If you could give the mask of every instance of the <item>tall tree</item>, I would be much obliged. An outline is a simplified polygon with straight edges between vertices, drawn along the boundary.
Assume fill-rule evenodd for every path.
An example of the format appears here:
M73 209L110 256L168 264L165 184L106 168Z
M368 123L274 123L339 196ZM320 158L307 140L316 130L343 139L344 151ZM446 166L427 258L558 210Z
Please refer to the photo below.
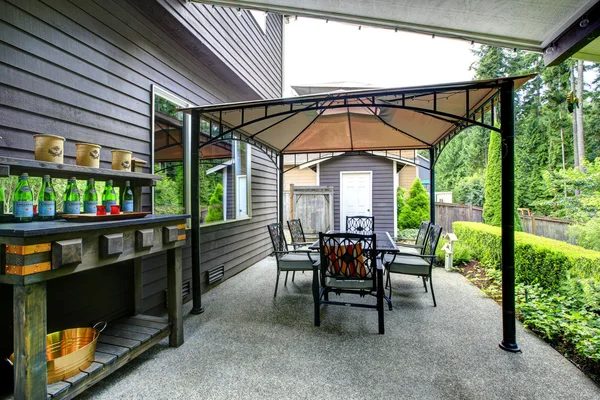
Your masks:
M572 122L574 161L574 166L578 168L580 164L578 140L578 131L577 116L573 109L571 109L572 115ZM571 96L573 96L576 90L575 77L575 65L571 63L570 72L571 72L570 76Z
M486 224L494 226L502 226L502 189L501 172L502 154L500 133L492 130L490 138L490 143L488 153L488 164L486 169L485 188L485 198L483 208L483 219ZM514 213L514 221L515 231L522 231L520 220L515 208Z
M578 60L577 65L578 76L577 87L577 96L579 100L579 106L575 110L577 118L577 135L578 155L580 168L585 168L584 163L586 159L585 154L584 126L583 115L584 94L583 90L584 82L584 65L582 60Z

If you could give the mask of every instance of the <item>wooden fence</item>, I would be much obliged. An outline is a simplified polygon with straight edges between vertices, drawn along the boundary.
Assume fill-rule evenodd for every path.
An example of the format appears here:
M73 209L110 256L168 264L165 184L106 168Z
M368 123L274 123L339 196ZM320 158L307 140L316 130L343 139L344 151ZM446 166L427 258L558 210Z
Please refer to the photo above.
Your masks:
M521 215L520 218L524 232L531 233L536 235L567 242L574 244L574 241L569 238L566 233L568 226L573 223L570 221L547 217L541 217L533 215ZM483 208L469 205L449 203L436 203L436 223L441 225L445 232L452 232L452 222L459 221L483 222Z
M333 229L334 225L334 191L333 187L307 186L302 187L298 186L290 185L290 190L284 191L284 223L287 230L287 219L300 219L306 236L311 239L318 237L318 232L326 232Z

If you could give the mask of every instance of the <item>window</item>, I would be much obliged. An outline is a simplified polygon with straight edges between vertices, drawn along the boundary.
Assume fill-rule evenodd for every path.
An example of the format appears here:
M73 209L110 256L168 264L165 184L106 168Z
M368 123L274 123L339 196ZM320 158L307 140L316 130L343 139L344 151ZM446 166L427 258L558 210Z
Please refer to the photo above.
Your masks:
M243 142L230 140L216 142L202 148L201 152L200 173L200 179L201 219L202 223L213 223L233 220L250 216L250 184L248 171L250 171L250 146ZM213 129L213 134L218 134L219 126L206 120L201 120L200 127L201 134L208 135L209 131Z
M154 174L160 175L162 179L158 181L153 191L153 213L158 214L183 214L189 210L190 195L189 174L189 145L185 145L190 139L190 120L189 116L177 111L179 108L192 106L189 103L160 88L153 86L153 147L152 170Z
M191 105L162 89L153 86L153 125L154 129L153 142L153 173L161 175L162 179L158 181L153 191L153 213L158 214L174 214L191 213L191 117L177 110ZM214 142L201 148L200 156L200 183L201 223L215 223L250 217L250 174L251 146L243 142L230 140ZM200 142L206 141L211 130L214 135L219 133L219 126L207 120L200 120Z

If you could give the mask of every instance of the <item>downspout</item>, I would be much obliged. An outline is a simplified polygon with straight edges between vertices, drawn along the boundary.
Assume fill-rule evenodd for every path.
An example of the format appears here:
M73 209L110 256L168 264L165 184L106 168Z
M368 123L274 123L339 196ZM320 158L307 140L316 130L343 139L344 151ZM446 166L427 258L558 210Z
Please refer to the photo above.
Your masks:
M430 222L435 225L435 217L436 219L435 210L435 181L434 158L434 149L430 147L429 152L430 174Z
M502 193L502 235L501 239L502 247L502 302L503 338L499 346L504 350L512 352L519 352L520 348L516 341L515 283L514 254L515 243L514 224L514 192L514 82L510 80L501 84L501 122L502 152L501 177L502 183L501 187Z
M200 116L198 111L192 111L191 142L191 172L190 176L191 182L191 203L192 225L191 229L192 235L191 239L192 261L192 288L193 306L190 314L200 314L204 312L201 302L201 279L200 236L200 222L201 217L200 200L200 176L199 172L200 160L200 152L199 148L200 144L199 138L200 130Z

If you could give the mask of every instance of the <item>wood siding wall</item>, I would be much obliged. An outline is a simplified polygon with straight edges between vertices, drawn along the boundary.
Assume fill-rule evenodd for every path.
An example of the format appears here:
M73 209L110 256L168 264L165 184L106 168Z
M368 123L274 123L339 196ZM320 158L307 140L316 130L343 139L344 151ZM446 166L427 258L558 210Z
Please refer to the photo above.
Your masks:
M290 190L290 184L294 184L296 186L317 186L317 174L310 168L298 169L300 168L294 168L284 173L284 190ZM285 169L291 168L291 166L285 166Z
M340 229L340 171L372 171L372 214L375 218L375 225L377 230L384 230L392 233L394 229L394 203L395 199L394 190L394 174L392 161L379 157L362 155L360 156L340 156L324 162L320 164L320 186L330 186L334 187L334 211L335 229Z
M196 105L281 96L282 17L274 14L268 16L266 35L246 12L240 19L231 9L218 9L213 14L206 6L181 0L0 0L0 155L33 159L33 135L41 132L65 136L65 163L74 164L75 142L91 142L101 145L101 168L110 168L110 150L114 148L130 149L137 158L150 162L151 146L151 88L153 83ZM202 248L203 271L225 262L226 278L268 254L271 247L265 225L276 220L276 176L274 166L258 151L253 151L252 170L252 218L203 229ZM161 255L143 260L145 308L156 310L163 304L166 284L166 255ZM191 279L190 247L184 249L184 281ZM126 303L130 294L114 293ZM143 202L148 206L149 196L147 191ZM130 272L122 271L127 280Z
M398 185L403 188L408 192L414 181L416 179L417 169L416 167L410 165L406 165L398 172Z

